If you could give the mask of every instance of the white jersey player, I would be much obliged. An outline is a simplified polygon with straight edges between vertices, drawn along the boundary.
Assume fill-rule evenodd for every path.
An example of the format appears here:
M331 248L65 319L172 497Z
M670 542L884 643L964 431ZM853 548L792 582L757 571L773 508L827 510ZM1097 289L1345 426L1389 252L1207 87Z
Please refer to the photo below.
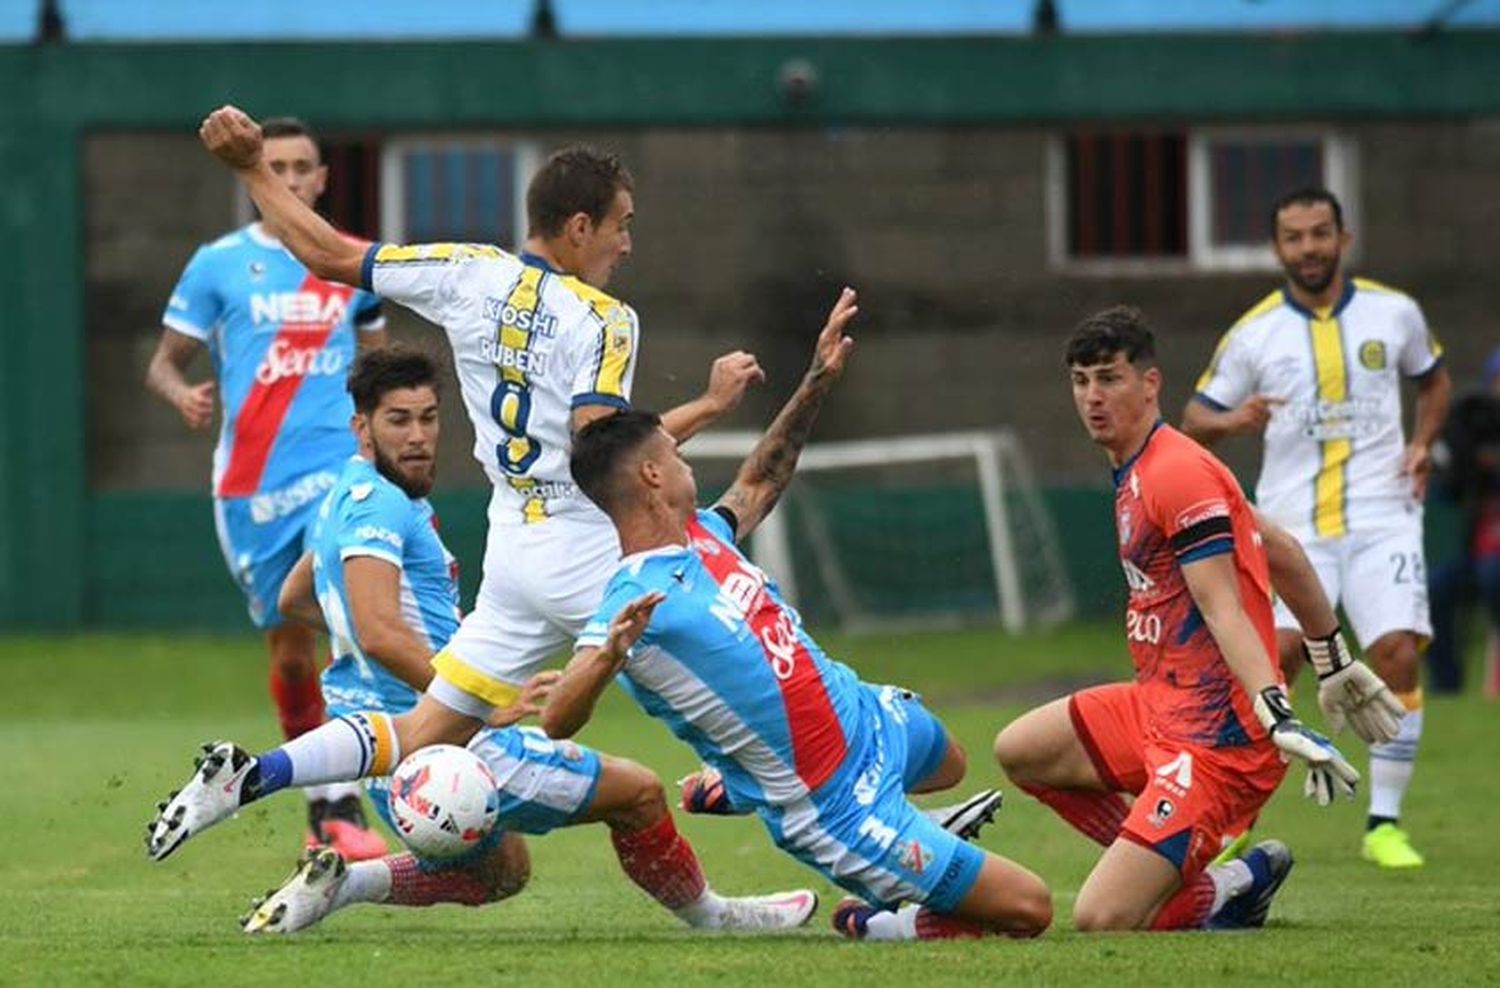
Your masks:
M1371 663L1408 709L1396 740L1371 746L1371 806L1363 855L1385 867L1415 867L1423 862L1397 825L1422 726L1419 649L1431 634L1423 551L1422 502L1431 465L1430 448L1442 428L1451 388L1439 346L1414 299L1376 282L1347 276L1341 269L1341 253L1351 241L1337 199L1324 189L1306 189L1285 196L1273 206L1274 249L1287 274L1286 284L1253 307L1226 333L1184 413L1183 430L1206 445L1231 434L1264 433L1264 455L1256 493L1258 508L1301 540L1330 600L1339 603ZM1283 664L1290 677L1302 663L1300 632L1286 606L1278 601L1276 615ZM1401 380L1416 382L1416 423L1409 443L1402 432Z

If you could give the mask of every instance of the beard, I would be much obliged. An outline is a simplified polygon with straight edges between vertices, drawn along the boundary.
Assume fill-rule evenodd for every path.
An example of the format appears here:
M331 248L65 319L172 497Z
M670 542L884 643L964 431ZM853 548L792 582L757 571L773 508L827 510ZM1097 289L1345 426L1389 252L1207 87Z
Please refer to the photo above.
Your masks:
M1303 275L1298 265L1284 263L1283 267L1288 278L1298 287L1309 294L1318 295L1327 290L1339 272L1341 256L1338 252L1329 257L1322 274L1315 278L1308 278Z
M398 462L386 456L377 446L374 450L375 466L380 474L399 487L412 499L422 498L429 494L435 483L436 463L434 459L428 469L419 475L413 476L403 472Z

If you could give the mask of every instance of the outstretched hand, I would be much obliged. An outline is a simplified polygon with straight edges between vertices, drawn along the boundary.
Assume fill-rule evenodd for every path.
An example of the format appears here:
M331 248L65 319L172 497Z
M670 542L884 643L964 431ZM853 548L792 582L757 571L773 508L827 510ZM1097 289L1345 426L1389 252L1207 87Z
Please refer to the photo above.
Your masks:
M523 687L519 698L510 706L494 709L487 721L487 726L494 728L502 728L510 726L525 718L539 713L562 674L560 670L544 670L533 675Z
M810 373L816 377L836 378L842 373L849 353L854 348L854 339L844 334L847 326L858 312L857 294L853 288L845 287L831 310L826 323L817 339Z
M614 657L617 662L622 661L644 632L657 605L667 598L662 591L651 591L625 605L610 622L606 639L601 649Z
M237 170L251 169L259 163L263 148L263 137L260 125L246 113L230 104L212 112L203 122L199 130L200 139L206 148L226 165Z

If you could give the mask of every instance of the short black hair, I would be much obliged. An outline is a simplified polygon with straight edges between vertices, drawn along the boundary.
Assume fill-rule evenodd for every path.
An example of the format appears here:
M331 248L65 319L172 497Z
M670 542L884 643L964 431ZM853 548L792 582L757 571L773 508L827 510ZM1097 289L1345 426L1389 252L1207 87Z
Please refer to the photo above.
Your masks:
M1273 203L1270 215L1270 233L1275 238L1277 231L1277 224L1280 212L1293 205L1304 205L1327 204L1331 208L1337 229L1342 232L1344 228L1343 209L1337 197L1329 190L1320 186L1305 186L1284 194Z
M385 395L394 390L408 388L431 387L436 394L441 394L437 366L434 360L425 354L398 344L369 350L360 354L351 368L347 382L347 388L353 399L357 411L367 415L373 413Z
M1089 316L1077 325L1066 345L1065 362L1068 367L1089 366L1111 362L1117 353L1123 353L1127 361L1140 368L1155 365L1154 337L1141 311L1136 306L1116 305Z
M306 122L294 116L279 116L266 119L261 124L262 139L294 137L306 137L313 143L320 162L324 159L322 144L316 134Z
M607 513L619 502L622 492L618 485L618 469L621 463L652 437L659 433L661 418L656 412L640 409L628 409L594 420L583 427L573 438L569 470L575 483L592 502Z
M558 235L569 218L582 211L597 225L608 213L619 190L633 190L633 178L618 156L586 145L572 145L553 153L530 181L527 192L528 233L533 236L550 237Z

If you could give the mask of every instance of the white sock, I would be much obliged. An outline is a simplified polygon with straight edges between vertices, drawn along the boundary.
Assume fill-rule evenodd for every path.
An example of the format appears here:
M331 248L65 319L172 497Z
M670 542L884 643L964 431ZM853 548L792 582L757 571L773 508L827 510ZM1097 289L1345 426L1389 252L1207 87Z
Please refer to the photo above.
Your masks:
M283 744L280 749L290 761L290 786L311 786L356 780L365 776L388 774L400 760L399 745L389 716L381 713L359 713L344 717L336 718Z
M725 904L725 899L713 891L711 887L705 886L703 893L693 902L673 910L673 913L690 926L701 929L715 929L721 926Z
M1397 737L1389 742L1371 745L1369 749L1370 816L1399 819L1403 797L1410 783L1423 724L1423 709L1410 710L1402 717Z
M381 903L387 901L390 895L392 880L391 870L384 860L355 862L348 866L345 880L332 899L330 912L355 903Z
M1209 915L1217 913L1227 901L1247 891L1253 883L1253 876L1248 865L1244 861L1236 859L1223 865L1209 867L1208 874L1214 885L1214 899Z
M914 903L905 903L894 912L880 911L871 916L866 923L866 940L877 941L917 940L917 919L920 906Z

